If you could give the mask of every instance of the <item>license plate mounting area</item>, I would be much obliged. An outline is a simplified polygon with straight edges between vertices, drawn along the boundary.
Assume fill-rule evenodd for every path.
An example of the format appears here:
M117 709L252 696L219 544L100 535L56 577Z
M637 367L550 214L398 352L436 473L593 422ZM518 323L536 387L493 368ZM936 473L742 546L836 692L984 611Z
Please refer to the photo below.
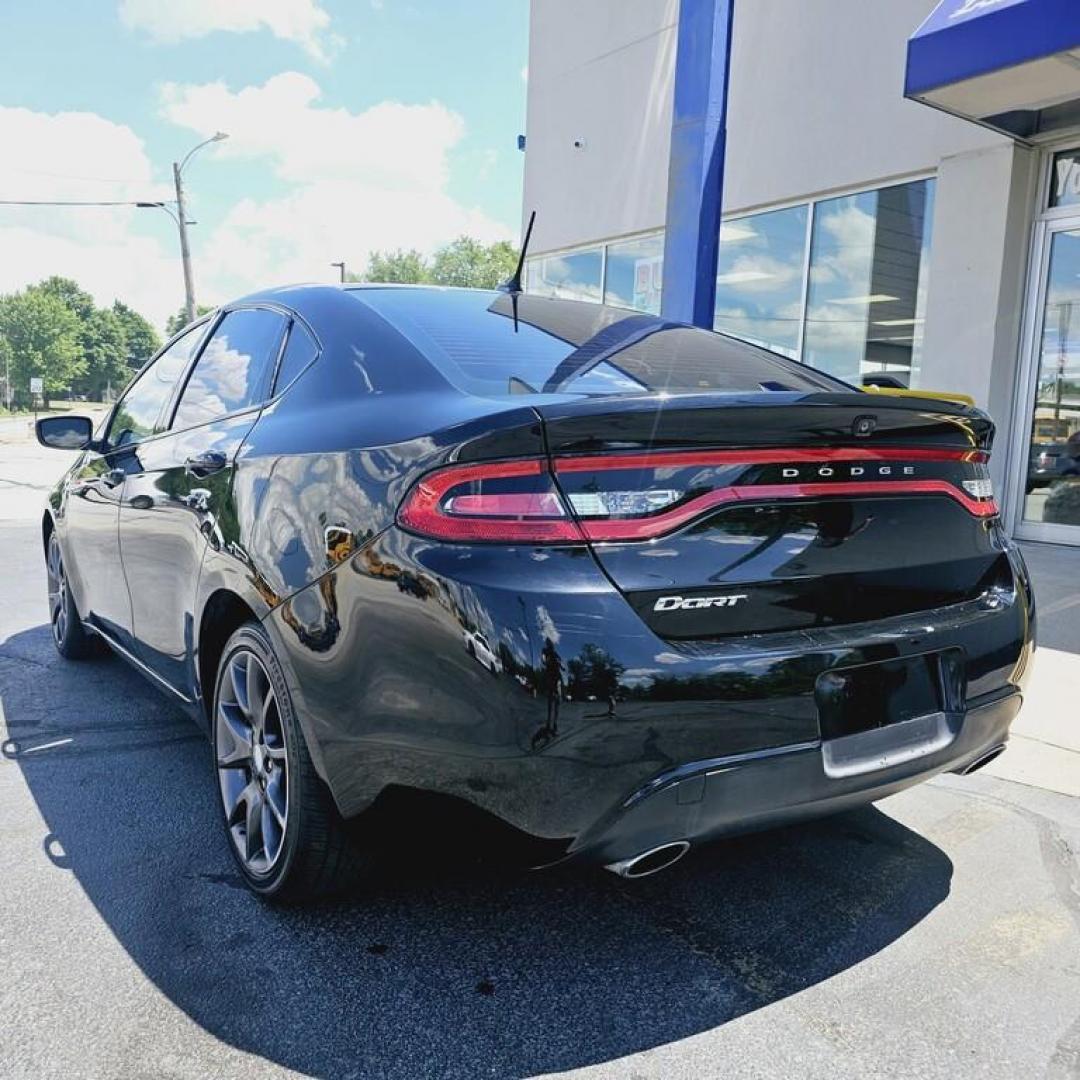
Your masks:
M822 738L822 753L826 775L844 777L889 767L934 753L948 745L957 735L963 708L963 665L959 650L945 650L832 669L821 674L816 681L815 695Z

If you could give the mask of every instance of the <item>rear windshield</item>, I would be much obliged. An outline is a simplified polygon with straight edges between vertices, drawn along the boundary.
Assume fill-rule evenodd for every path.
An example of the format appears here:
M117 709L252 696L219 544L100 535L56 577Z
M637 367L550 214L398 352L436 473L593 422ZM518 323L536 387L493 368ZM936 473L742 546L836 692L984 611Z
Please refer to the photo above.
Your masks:
M466 392L486 396L521 393L638 394L648 392L690 393L777 390L804 392L848 390L846 384L763 349L726 336L665 322L654 316L600 305L523 295L519 298L516 330L512 298L506 294L448 289L364 288L353 293L380 314L427 356L449 381Z

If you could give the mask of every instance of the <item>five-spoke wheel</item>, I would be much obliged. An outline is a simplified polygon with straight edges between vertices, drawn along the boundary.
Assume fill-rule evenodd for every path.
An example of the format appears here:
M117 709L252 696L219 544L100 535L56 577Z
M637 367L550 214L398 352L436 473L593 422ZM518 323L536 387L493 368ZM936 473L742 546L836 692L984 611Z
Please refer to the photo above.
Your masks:
M252 875L267 875L282 854L289 809L289 770L286 737L273 685L262 661L251 649L241 647L229 655L220 686L216 708L215 738L219 784L229 832L239 856Z
M54 641L60 654L67 659L84 659L99 655L107 651L100 640L85 629L81 620L69 587L60 542L54 528L49 534L46 550L46 560L49 618Z
M339 890L351 881L362 863L327 788L314 767L281 666L266 629L254 620L239 627L227 641L217 668L213 701L213 749L224 823L235 859L248 885L263 896L278 900L304 900Z
M55 531L49 537L47 557L48 598L50 621L54 638L58 647L62 648L68 632L68 602L67 587L61 551Z

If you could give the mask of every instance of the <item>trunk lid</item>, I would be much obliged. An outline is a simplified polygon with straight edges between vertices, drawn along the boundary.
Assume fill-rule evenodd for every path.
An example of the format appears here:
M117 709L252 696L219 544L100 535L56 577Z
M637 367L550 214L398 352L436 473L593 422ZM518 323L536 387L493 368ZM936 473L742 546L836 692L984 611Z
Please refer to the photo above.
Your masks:
M702 639L839 625L929 609L977 597L1005 573L986 463L994 427L984 414L959 404L913 398L882 399L859 393L805 394L766 392L745 394L600 398L538 406L557 485L583 527L597 562L654 631L666 639Z

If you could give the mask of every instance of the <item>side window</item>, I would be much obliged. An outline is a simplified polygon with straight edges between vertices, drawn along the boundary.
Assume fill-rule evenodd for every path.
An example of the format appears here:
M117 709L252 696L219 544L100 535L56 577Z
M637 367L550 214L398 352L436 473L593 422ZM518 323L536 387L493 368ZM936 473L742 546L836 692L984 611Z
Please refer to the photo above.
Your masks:
M306 329L298 322L294 320L275 381L274 394L288 386L304 368L315 359L318 353L318 346Z
M282 315L265 309L241 309L226 314L204 348L182 393L172 425L172 429L182 429L201 424L261 402L267 396L269 380L278 352L286 321Z
M134 444L154 433L161 413L177 382L182 375L202 336L205 324L193 328L178 339L138 376L125 393L112 417L107 438L107 445L111 448Z

